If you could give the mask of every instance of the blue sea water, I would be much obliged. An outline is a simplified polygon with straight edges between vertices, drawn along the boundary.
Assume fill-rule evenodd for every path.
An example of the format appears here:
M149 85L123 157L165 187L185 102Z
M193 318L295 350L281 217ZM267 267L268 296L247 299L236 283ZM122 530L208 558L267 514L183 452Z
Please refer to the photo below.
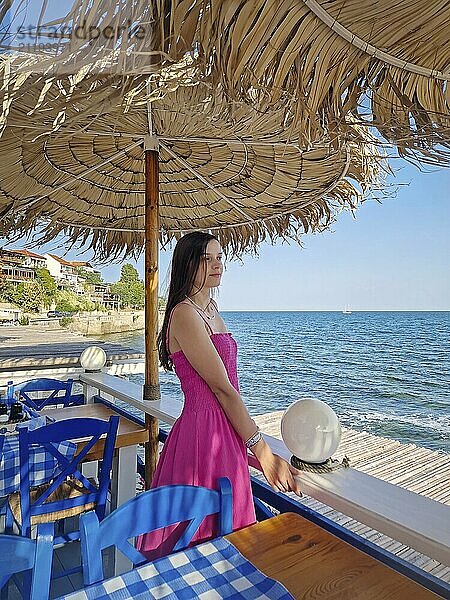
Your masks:
M450 451L450 312L354 312L348 315L337 312L223 312L223 317L239 346L239 377L242 397L252 415L284 409L297 399L305 396L319 398L331 405L345 426L436 450ZM161 373L161 393L183 398L178 381L174 373ZM115 336L115 340L144 349L143 333ZM142 381L139 375L134 380Z

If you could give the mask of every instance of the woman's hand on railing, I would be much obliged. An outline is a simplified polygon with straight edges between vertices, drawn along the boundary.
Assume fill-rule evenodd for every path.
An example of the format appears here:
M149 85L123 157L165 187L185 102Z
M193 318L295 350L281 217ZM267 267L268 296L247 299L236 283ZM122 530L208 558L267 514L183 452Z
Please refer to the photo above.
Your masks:
M261 469L267 481L274 491L279 492L293 492L302 497L300 485L298 478L293 478L301 473L281 457L273 453L271 449L262 438L258 443L251 447L251 451L256 457L261 465Z

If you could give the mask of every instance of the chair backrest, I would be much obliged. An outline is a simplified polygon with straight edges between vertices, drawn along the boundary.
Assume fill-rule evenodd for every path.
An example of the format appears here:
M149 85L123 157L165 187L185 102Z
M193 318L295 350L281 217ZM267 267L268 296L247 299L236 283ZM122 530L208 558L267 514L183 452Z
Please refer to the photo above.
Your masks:
M53 524L48 523L38 525L36 540L33 540L15 535L0 535L0 589L4 587L13 574L32 569L31 591L28 597L32 600L39 600L43 598L48 598L52 563L53 545Z
M114 545L135 565L143 564L147 559L128 540L142 534L175 524L187 522L187 525L173 549L175 552L187 547L205 517L217 513L219 522L218 535L222 536L232 532L232 490L229 478L219 478L217 491L202 487L182 485L170 485L152 489L140 494L118 508L100 523L95 513L91 511L80 517L80 535L84 581L87 585L103 580L102 550Z
M60 404L66 406L70 406L79 405L84 403L84 394L72 394L73 379L69 379L65 381L49 378L40 378L24 382L15 386L15 391L19 393L20 400L26 405L35 410L40 410L46 406Z
M107 496L110 479L115 443L119 421L119 416L111 416L109 421L89 418L78 418L64 420L30 431L22 427L19 432L20 476L20 506L22 523L21 528L22 535L29 536L32 516L46 514L95 503L95 511L101 520L105 513ZM30 448L36 445L43 448L48 454L53 456L56 462L53 478L48 486L30 502L30 486L29 476L30 470ZM105 433L107 438L99 443L104 443L98 486L95 485L80 472L80 463ZM57 500L48 500L68 478L76 478L87 491L73 498ZM83 439L82 444L78 443L78 451L70 461L58 448L59 443L69 440L79 440Z

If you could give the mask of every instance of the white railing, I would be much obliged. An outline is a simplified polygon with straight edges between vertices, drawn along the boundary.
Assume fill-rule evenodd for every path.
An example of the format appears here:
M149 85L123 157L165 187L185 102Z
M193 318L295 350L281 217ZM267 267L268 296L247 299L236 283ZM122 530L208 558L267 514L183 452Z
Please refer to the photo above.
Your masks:
M13 379L16 384L36 378L47 377L65 380L70 377L76 379L85 371L79 364L79 357L56 357L51 365L51 360L44 358L42 359L34 357L32 363L24 368L22 359L14 360L10 360L7 368L0 370L0 387L5 386L9 380ZM104 371L111 375L143 374L145 370L144 358L135 358L128 356L116 356L110 364L109 363L104 367Z
M306 494L388 536L436 560L445 565L450 566L450 507L371 476L351 468L347 468L324 474L304 472L300 477L302 488ZM172 425L181 413L182 404L176 400L163 398L159 401L151 402L142 400L142 387L136 384L105 373L84 373L79 375L88 403L94 395L108 395L159 419L167 424ZM290 452L281 440L265 435L266 440L274 452L287 460L290 460ZM260 467L255 458L249 453L249 464L256 468Z

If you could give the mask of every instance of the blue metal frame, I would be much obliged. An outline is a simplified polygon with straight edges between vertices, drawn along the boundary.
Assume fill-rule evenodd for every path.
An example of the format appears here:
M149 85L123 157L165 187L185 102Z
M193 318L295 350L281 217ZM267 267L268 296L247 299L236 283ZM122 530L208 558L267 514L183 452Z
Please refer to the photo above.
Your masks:
M316 511L285 495L274 492L270 486L252 476L251 480L256 512L258 520L269 518L274 514L267 505L279 513L292 512L299 514L337 537L390 567L444 598L450 599L450 585L399 557L340 525ZM106 404L125 417L141 425L145 425L145 421L107 401L100 396L95 396L94 401ZM144 479L144 463L138 455L137 471ZM159 429L159 441L164 443L169 435L164 431Z
M118 406L112 402L98 395L94 395L92 399L93 399L94 403L100 403L112 409L117 413L126 418L142 426L145 426L145 419L140 418L126 410Z

